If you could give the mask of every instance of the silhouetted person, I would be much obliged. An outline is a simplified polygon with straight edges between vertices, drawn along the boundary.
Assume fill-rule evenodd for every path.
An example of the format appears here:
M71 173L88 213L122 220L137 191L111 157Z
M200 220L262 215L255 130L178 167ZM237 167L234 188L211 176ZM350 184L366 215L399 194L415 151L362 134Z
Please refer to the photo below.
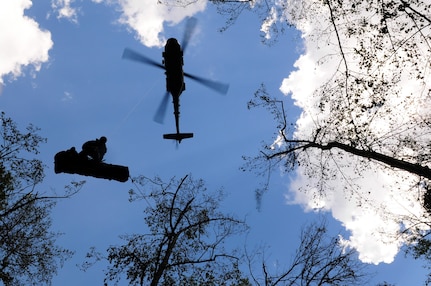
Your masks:
M85 157L86 158L90 157L89 158L97 162L101 162L103 158L104 154L108 151L107 150L106 146L107 138L103 136L98 139L90 141L85 142L82 147L82 151L78 154L80 155Z

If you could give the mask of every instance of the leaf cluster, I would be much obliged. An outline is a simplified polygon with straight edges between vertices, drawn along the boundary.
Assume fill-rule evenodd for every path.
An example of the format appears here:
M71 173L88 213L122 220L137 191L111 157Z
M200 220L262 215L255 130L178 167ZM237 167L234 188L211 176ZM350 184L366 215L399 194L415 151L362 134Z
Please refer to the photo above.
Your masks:
M365 285L370 274L366 272L366 265L361 263L357 258L355 250L342 248L339 237L332 237L328 235L326 221L323 219L307 224L302 230L300 236L300 244L288 268L281 270L271 271L270 265L265 261L265 257L262 257L262 275L257 275L257 273L252 273L253 279L256 285L274 286L281 285L311 285ZM252 267L253 259L248 255L250 270Z
M0 280L5 285L32 285L49 284L59 265L72 255L71 251L61 248L55 244L58 233L50 231L51 223L50 213L55 204L52 197L43 196L38 193L35 188L37 184L41 183L44 177L44 166L41 161L29 156L38 154L39 144L47 141L38 134L39 129L31 125L27 127L25 132L21 132L13 120L1 112L0 117L0 256Z

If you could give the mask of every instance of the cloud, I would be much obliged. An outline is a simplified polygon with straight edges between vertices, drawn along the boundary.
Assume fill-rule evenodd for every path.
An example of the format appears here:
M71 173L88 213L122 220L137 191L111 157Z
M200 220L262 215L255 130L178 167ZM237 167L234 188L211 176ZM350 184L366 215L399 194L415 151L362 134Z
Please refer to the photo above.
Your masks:
M63 94L63 95L61 99L61 101L66 102L71 101L73 98L73 96L71 92L65 91Z
M165 39L163 36L163 28L164 23L174 25L180 22L184 19L204 10L206 6L207 1L202 1L194 2L193 5L177 6L171 6L167 3L163 3L159 1L149 0L105 0L104 2L108 4L117 4L121 13L119 22L131 28L136 34L137 39L144 45L150 47L157 46L159 47L165 44ZM99 0L95 2L102 3L103 1Z
M73 22L73 23L77 23L78 22L77 13L77 9L71 6L74 1L75 0L52 0L51 5L52 9L56 12L57 12L57 19L61 19L64 18Z
M276 7L272 7L267 18L264 21L261 26L261 30L265 35L265 39L268 40L271 38L271 26L272 28L274 24L275 25L278 18L277 11L275 8Z
M414 177L400 172L379 169L368 162L370 169L361 171L359 176L355 167L360 163L360 159L343 154L341 159L340 154L333 154L333 162L325 167L337 171L331 179L325 179L324 191L311 187L319 185L318 173L314 179L306 175L307 170L300 168L296 171L296 177L290 186L291 192L286 197L289 203L302 205L309 211L318 209L331 212L333 217L339 221L350 233L350 237L342 239L342 244L346 247L351 247L358 251L360 261L377 264L381 262L391 263L398 252L400 247L404 241L403 237L399 235L401 218L406 217L420 218L423 214L418 189L410 189L416 182ZM415 222L407 219L403 222L405 227L411 226ZM316 158L321 156L318 152L314 152Z
M377 264L382 262L391 263L402 245L409 238L399 235L401 229L411 227L414 223L428 218L421 203L421 196L424 190L418 184L419 178L406 172L387 168L370 160L356 157L334 149L324 154L316 149L301 154L299 158L309 162L298 167L286 197L289 203L302 205L309 211L319 209L330 212L350 233L349 237L341 239L343 246L355 248L359 253L359 258L364 262ZM317 127L328 126L333 121L335 101L341 98L315 91L321 89L337 95L336 88L324 88L326 83L331 82L343 73L343 60L341 54L337 54L338 47L336 36L327 17L329 7L319 7L315 1L291 1L291 8L304 14L296 14L294 21L297 27L302 33L305 50L295 63L295 69L283 82L280 89L285 95L290 95L298 107L302 108L302 113L296 124L295 136L302 139L313 138L313 132ZM357 113L355 119L359 122L367 122L371 138L378 138L376 145L377 151L387 154L393 154L412 162L422 150L430 150L426 146L431 139L428 130L424 131L419 124L423 118L429 118L429 113L427 91L431 89L430 75L426 60L417 62L426 66L418 68L424 72L425 81L413 77L415 66L403 65L402 71L396 66L397 60L386 61L375 72L374 77L389 78L399 71L400 76L390 95L372 119L367 112ZM346 48L345 56L350 69L353 73L359 70L353 49L361 39L366 42L366 33L359 39L341 34L341 41ZM400 147L400 138L415 138L418 148L409 148L406 142ZM338 134L335 132L343 126L330 126L329 134ZM369 98L365 92L360 99L366 102ZM372 22L372 16L357 15L358 19L362 16ZM417 50L426 51L427 46L419 46ZM332 138L327 134L327 140L341 140L338 138ZM397 51L399 58L403 57L402 51ZM327 103L323 108L321 102Z
M30 18L24 15L24 11L30 8L33 3L29 0L16 0L12 1L0 1L0 83L3 83L4 77L10 74L13 79L20 76L24 67L31 66L37 71L41 69L41 64L48 61L48 51L52 48L53 44L50 32L40 28L37 22Z

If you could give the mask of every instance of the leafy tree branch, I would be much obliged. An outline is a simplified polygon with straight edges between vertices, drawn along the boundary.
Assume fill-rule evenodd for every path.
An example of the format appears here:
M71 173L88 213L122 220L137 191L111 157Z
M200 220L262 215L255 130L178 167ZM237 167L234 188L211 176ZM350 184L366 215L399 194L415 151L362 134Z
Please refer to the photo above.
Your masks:
M245 231L247 227L244 222L217 210L223 195L220 191L208 194L202 180L194 180L188 175L178 180L174 178L167 183L158 178L150 179L143 176L133 179L136 184L136 189L130 191L131 201L136 202L144 201L148 205L145 209L145 220L150 233L144 234L123 235L125 244L121 246L112 246L108 248L106 257L95 251L89 252L88 258L97 261L106 258L110 265L104 282L113 281L117 283L120 279L122 274L126 274L129 285L233 285L242 279L237 265L241 256L237 256L235 250L227 250L224 245L226 240ZM91 266L92 262L87 261L82 267ZM140 188L146 189L144 193Z
M50 284L52 277L67 259L71 257L73 251L61 247L56 244L56 239L61 234L51 231L51 211L55 204L55 200L62 198L68 198L79 191L84 182L73 182L65 188L64 195L49 195L38 192L35 188L44 180L44 166L40 160L28 156L38 154L39 144L47 141L36 133L40 130L30 125L24 133L20 131L14 121L2 112L0 116L0 208L0 281L5 285L33 285Z

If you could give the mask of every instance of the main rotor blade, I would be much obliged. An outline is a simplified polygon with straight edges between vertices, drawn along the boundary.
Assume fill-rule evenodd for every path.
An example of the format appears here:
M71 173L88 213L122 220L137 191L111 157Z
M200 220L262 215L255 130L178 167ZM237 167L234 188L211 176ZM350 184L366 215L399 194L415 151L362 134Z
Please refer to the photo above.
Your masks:
M154 119L154 121L158 123L163 124L165 116L168 103L169 96L169 92L166 92L159 106L153 119Z
M193 17L189 18L188 19L186 25L184 34L183 39L181 44L183 52L185 51L196 27L197 21L197 19Z
M140 62L158 67L164 69L166 68L161 64L147 57L128 48L125 48L122 57L123 59L127 59Z
M229 88L229 84L225 84L220 82L214 81L204 78L193 75L186 73L183 75L198 82L208 87L209 88L214 90L222 94L226 94Z

